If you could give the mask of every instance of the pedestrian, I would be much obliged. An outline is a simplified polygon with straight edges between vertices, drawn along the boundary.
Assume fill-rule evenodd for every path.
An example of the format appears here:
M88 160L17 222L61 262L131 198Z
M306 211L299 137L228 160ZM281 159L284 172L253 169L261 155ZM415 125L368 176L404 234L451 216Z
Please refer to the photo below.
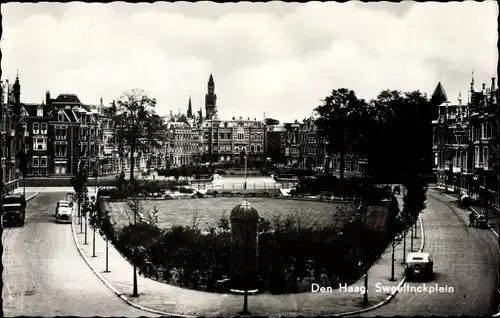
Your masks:
M472 211L469 215L469 219L470 223L469 222L469 227L473 227L476 219L475 213L473 212Z

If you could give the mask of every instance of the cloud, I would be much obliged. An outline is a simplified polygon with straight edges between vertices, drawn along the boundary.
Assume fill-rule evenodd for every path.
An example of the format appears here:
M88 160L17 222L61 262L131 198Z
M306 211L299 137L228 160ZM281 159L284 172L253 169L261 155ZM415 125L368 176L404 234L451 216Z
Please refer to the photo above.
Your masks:
M468 90L471 71L475 70L476 82L488 82L495 75L498 56L496 44L498 7L495 2L429 3L396 4L332 3L311 2L303 4L247 3L227 5L210 3L100 4L71 3L65 4L3 4L2 70L5 78L15 77L16 68L20 70L23 102L40 102L48 89L54 95L73 91L85 103L98 103L101 96L107 104L128 89L141 88L158 100L158 112L186 111L190 95L196 110L204 103L209 73L214 75L219 104L219 114L225 118L241 116L262 118L263 112L284 122L306 117L332 89L346 87L355 90L358 96L367 99L374 98L383 89L418 90L431 94L440 76L450 99Z

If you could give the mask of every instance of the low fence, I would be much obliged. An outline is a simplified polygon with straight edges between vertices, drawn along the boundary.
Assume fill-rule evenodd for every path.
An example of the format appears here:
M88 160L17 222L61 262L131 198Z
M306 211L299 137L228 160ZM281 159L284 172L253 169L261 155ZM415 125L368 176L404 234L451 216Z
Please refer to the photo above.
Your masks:
M191 182L191 187L198 189L223 191L224 190L245 190L243 189L252 190L268 190L287 189L291 189L297 184L293 182L274 183L258 182L247 182L245 188L245 183L226 183L216 184L212 183L202 184L198 184L194 181Z
M20 186L22 186L19 184L19 180L13 180L4 184L4 193L11 193Z

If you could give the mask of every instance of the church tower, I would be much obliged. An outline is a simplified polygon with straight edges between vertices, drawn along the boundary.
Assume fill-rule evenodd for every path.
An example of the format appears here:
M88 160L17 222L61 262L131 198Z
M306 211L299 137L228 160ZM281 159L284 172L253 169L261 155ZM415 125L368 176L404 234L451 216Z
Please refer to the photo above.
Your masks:
M208 93L206 94L205 101L205 107L206 119L212 119L216 111L216 104L217 96L215 93L215 85L212 74L210 74L210 77L208 83Z
M13 85L14 102L13 109L13 113L18 116L22 115L21 114L21 103L20 98L21 92L21 88L18 75L17 73L15 82Z

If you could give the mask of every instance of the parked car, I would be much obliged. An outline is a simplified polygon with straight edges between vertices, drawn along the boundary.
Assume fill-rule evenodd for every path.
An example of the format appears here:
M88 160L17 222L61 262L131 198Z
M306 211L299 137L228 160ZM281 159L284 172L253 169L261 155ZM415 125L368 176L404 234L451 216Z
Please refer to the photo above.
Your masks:
M15 224L19 226L24 226L25 217L26 201L24 195L8 195L3 198L2 202L3 208L2 223L6 225L9 224Z
M71 218L73 209L69 201L64 200L60 200L57 204L56 209L56 222L61 222L68 223L72 221Z
M407 257L406 262L405 274L407 278L423 277L429 279L431 279L433 275L433 261L429 253L421 252L416 253L409 253Z

